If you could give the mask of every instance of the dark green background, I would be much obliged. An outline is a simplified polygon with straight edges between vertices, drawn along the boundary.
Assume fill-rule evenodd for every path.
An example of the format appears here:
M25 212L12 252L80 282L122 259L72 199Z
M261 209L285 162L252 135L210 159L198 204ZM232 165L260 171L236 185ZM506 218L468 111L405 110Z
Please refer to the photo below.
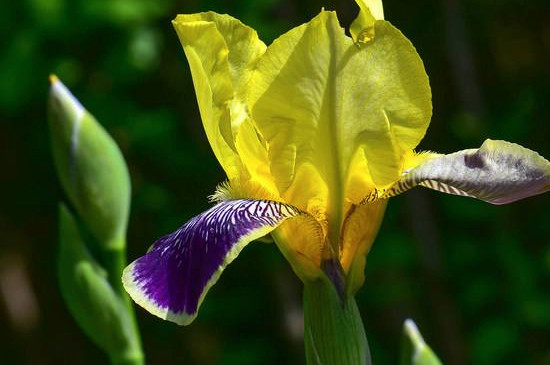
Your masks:
M128 162L133 182L133 202L129 233L129 255L132 259L142 254L153 241L209 206L206 197L224 177L203 134L187 63L170 21L178 13L212 10L226 12L255 27L266 44L285 31L313 17L322 6L338 10L342 24L348 26L356 10L352 1L251 0L247 1L71 0L4 1L0 13L0 164L0 364L105 364L106 358L81 333L63 305L55 276L57 202L63 197L54 173L45 114L49 72L56 73L118 141ZM391 200L381 232L368 258L365 284L357 298L364 319L375 364L396 364L403 319L413 317L440 357L448 364L550 364L550 194L501 207L420 189ZM480 146L484 138L513 140L550 158L550 3L546 0L485 0L409 1L389 0L385 2L386 17L412 40L424 62L432 84L434 115L427 136L419 147L445 153ZM138 317L149 364L302 364L303 358L300 330L300 284L273 245L257 243L247 247L210 293L195 324L183 328L161 321L138 308Z

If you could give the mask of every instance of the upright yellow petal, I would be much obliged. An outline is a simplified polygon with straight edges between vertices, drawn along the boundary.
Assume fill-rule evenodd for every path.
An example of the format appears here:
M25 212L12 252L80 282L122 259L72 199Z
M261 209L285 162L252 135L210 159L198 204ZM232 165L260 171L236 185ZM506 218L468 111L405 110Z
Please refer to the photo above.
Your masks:
M366 43L370 41L374 38L374 26L376 19L383 19L383 12L381 17L377 18L373 15L372 11L364 0L356 0L357 5L360 7L360 11L357 17L352 23L350 27L350 33L353 39L356 43L361 44ZM380 9L381 7L381 1L380 3Z
M382 0L356 0L356 2L362 9L361 3L365 4L369 9L371 14L373 15L375 19L380 20L384 20L384 16L383 5Z
M404 154L415 147L423 137L429 124L432 109L429 82L421 60L413 46L402 33L386 21L375 21L375 39L360 47L355 47L355 52L349 52L349 59L342 71L341 83L348 87L343 105L346 112L343 120L345 133L353 143L346 144L351 148L363 148L372 180L378 186L386 186L397 180L402 172ZM351 174L356 173L350 169Z
M283 197L289 201L304 200L303 196L297 197L292 193L298 190L308 200L323 202L333 223L331 240L335 241L343 218L343 205L346 201L359 202L344 193L344 187L355 192L363 190L365 195L372 186L387 186L399 179L403 166L403 155L415 147L425 134L431 114L431 95L428 80L422 62L411 43L389 23L379 20L374 22L375 38L358 47L339 25L335 13L323 11L311 21L286 33L269 46L257 65L257 70L251 79L249 99L253 119L269 147L268 152L272 174ZM314 188L309 192L291 187L327 185L329 194L325 197L315 195ZM319 174L302 174L303 178L298 178L298 171L305 166L313 166ZM365 178L352 175L366 172L369 176Z
M190 66L202 120L207 136L215 155L230 179L237 177L241 168L240 160L235 150L234 138L242 119L231 118L230 106L234 99L239 97L248 81L255 64L259 57L265 50L265 46L258 38L256 32L236 19L229 16L209 12L205 13L186 15L178 15L173 23L182 44Z
M341 182L341 166L338 132L339 93L336 89L337 65L343 52L340 47L347 42L351 47L352 41L344 35L343 29L339 27L335 13L322 11L318 16L308 23L293 29L279 38L271 45L258 63L257 70L251 81L249 99L253 119L269 147L268 151L272 175L278 188L285 200L294 203L299 202L299 208L313 212L327 209L329 199L328 193L337 195L331 198L332 204L339 205L341 200L338 195L342 193ZM299 172L304 168L308 173Z

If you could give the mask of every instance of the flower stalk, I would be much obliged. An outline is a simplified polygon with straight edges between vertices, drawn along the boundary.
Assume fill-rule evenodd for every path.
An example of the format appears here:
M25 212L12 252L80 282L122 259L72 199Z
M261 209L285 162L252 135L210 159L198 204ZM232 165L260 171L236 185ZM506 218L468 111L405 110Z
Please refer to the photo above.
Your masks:
M361 317L354 296L348 296L342 297L333 283L327 276L323 275L317 280L305 282L303 295L304 313L304 338L306 357L306 364L311 365L332 364L353 365L366 365L371 364L370 353L366 336Z

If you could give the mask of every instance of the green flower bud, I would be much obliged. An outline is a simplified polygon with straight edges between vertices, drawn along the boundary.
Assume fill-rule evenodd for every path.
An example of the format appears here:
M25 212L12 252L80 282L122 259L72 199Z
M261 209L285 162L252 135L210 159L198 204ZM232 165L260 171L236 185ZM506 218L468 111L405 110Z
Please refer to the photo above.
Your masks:
M60 236L58 262L58 275L61 292L69 310L82 330L110 357L112 364L144 364L143 354L140 348L140 340L135 322L131 314L128 310L127 299L117 295L107 280L107 274L104 269L95 262L87 250L78 227L74 218L64 205L61 205L59 210L60 216Z
M408 319L404 321L403 329L404 333L401 360L401 365L441 365L442 363L431 349L425 342L422 336L413 320Z
M86 225L90 230L103 249L121 249L125 245L124 240L128 220L130 201L130 182L127 168L118 146L105 130L60 81L57 76L50 76L51 86L49 104L49 117L54 161L60 181L71 202Z

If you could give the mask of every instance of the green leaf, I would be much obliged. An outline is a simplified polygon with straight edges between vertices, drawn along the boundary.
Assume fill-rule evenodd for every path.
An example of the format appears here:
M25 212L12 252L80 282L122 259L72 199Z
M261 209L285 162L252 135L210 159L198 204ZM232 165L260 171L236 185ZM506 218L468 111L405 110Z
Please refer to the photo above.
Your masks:
M143 364L143 355L140 348L140 342L136 326L132 316L128 309L126 299L118 296L108 282L107 273L90 255L84 243L78 226L73 216L64 205L60 205L59 213L60 225L60 241L58 257L58 276L62 295L70 312L80 327L93 342L108 354L113 364Z
M49 117L54 161L60 181L71 202L79 215L104 250L123 249L125 244L125 237L130 205L130 181L128 171L121 153L115 142L96 120L55 76L51 76L51 86L49 104Z
M403 327L404 333L401 358L401 365L440 365L442 364L430 347L426 344L415 323L410 319L406 319Z

